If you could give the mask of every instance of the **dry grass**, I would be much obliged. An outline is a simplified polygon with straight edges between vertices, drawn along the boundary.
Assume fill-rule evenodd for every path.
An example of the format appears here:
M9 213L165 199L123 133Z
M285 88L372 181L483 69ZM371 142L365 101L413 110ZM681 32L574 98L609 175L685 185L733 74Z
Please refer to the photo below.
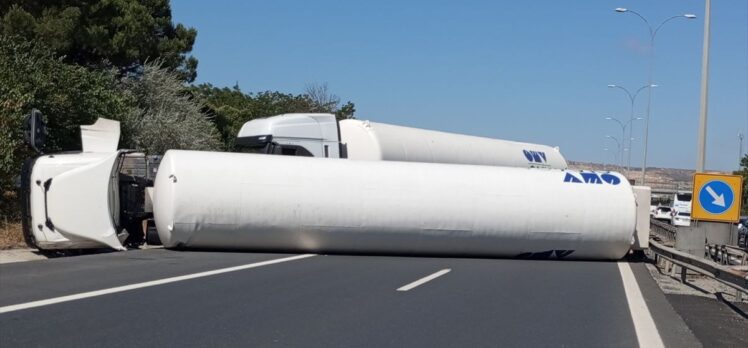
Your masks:
M22 224L19 222L12 222L4 223L0 220L0 250L18 248L22 248L27 247L24 240L22 230Z

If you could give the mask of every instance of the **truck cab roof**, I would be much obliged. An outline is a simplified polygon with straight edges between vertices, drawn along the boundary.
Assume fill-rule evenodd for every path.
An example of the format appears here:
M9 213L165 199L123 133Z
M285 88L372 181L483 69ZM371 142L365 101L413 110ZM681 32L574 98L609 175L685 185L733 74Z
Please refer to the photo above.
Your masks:
M274 138L307 139L314 139L326 141L338 141L337 123L334 115L325 113L290 113L271 117L255 119L245 123L238 133L237 144L242 145L251 145L256 142L270 141L269 137L268 139L261 138L270 135Z

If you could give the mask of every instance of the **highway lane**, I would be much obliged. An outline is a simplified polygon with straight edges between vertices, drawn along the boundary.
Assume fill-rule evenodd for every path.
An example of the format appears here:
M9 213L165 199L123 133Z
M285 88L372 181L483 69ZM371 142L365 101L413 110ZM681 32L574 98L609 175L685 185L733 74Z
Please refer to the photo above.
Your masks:
M106 345L111 346L215 345L224 346L529 346L637 346L637 338L617 263L374 256L320 255L303 259L1 314L0 328L3 346L53 345L58 346ZM159 279L218 268L287 257L292 255L147 250L4 265L0 269L0 306ZM664 342L669 346L688 346L696 341L639 264L632 267ZM449 269L440 275L405 291L396 290L437 272ZM142 262L142 272L125 275L128 263Z
M231 252L178 252L162 249L148 249L69 257L56 258L42 261L14 263L0 266L1 292L0 307L12 304L37 300L63 295L176 276L191 273L290 256L292 254L274 254Z

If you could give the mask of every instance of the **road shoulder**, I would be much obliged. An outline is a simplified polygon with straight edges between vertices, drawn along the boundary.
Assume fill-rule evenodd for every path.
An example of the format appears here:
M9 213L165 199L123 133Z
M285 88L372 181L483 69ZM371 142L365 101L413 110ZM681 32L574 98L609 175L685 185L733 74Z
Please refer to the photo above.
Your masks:
M47 259L47 257L43 255L36 249L24 248L14 249L0 250L0 264L12 263L29 261L42 260Z
M683 319L673 307L670 303L665 295L651 276L644 263L640 262L630 264L632 270L662 339L666 347L702 347L701 343Z

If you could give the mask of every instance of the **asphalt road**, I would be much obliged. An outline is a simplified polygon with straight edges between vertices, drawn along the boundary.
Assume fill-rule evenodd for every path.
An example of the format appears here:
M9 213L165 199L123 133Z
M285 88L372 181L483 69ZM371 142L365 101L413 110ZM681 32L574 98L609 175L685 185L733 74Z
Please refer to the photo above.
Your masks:
M440 347L539 346L638 346L637 333L617 262L601 262L371 256L320 255L149 286L2 313L0 317L0 347L35 346L277 346L372 347L395 346ZM218 252L181 252L156 249L85 256L0 265L0 310L36 301L289 257L295 255ZM667 347L700 345L640 263L630 265L660 337Z
M748 303L732 303L722 300L718 300L697 296L680 295L670 294L667 298L700 342L709 342L708 347L748 347Z

